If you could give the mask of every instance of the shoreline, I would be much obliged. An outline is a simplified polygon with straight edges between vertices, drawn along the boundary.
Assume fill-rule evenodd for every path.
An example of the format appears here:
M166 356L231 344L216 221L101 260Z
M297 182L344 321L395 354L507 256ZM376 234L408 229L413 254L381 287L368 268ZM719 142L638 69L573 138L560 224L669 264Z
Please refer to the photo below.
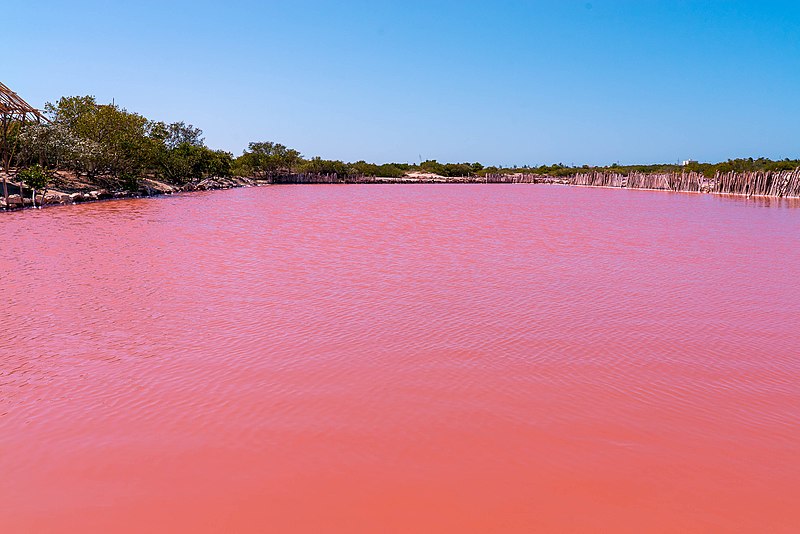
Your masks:
M35 208L31 198L30 191L26 191L27 195L21 198L17 184L8 183L17 191L9 196L9 205L0 195L0 212L12 212L26 209L41 209L47 207L65 206L98 202L103 201L158 197L187 192L219 190L235 188L269 185L268 182L250 177L230 177L228 178L211 178L195 183L191 183L178 186L150 179L143 180L137 191L109 189L95 184L91 187L82 187L77 190L68 191L75 188L66 188L66 191L57 187L49 188L42 194L37 192Z
M451 177L435 176L394 178L390 177L373 177L343 178L324 176L313 177L313 182L306 177L298 175L267 179L252 177L238 177L206 179L196 184L186 184L180 187L151 180L145 180L144 188L134 192L119 190L114 191L102 188L69 193L55 189L48 190L44 196L37 195L37 206L33 208L30 196L25 197L20 205L20 197L19 193L8 196L13 206L8 208L0 197L0 212L11 212L119 200L165 197L179 194L206 191L216 191L252 187L295 185L403 185L424 184L429 185L476 184L507 184L552 185L574 187L656 192L684 193L730 197L739 199L800 201L800 196L780 196L761 194L734 193L709 189L695 190L645 187L629 187L625 185L607 185L584 183L573 183L574 177L559 178L535 175L497 175L489 177L470 176L464 177Z

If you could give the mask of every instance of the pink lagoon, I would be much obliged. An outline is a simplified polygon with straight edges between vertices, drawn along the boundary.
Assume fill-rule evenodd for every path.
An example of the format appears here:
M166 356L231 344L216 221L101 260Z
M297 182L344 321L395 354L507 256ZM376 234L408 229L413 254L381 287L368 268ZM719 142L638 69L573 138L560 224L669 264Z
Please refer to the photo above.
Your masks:
M0 532L535 532L539 531L678 532L797 532L800 511L800 205L788 201L554 186L470 185L277 186L117 201L5 214L0 217L0 274L4 291L0 353Z

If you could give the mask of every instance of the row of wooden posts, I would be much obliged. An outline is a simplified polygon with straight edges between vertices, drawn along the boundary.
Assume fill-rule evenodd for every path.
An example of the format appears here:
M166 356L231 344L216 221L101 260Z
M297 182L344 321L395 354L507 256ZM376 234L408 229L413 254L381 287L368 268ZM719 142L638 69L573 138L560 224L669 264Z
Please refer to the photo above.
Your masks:
M713 186L702 174L694 172L684 173L640 173L636 172L625 175L617 173L597 172L575 174L567 178L567 183L574 185L627 188L636 189L648 189L693 192L710 191Z
M326 184L347 183L366 184L389 183L558 183L571 185L662 190L681 192L703 192L752 196L787 197L800 198L800 168L794 170L717 173L712 179L696 172L646 173L637 172L625 174L596 171L559 177L522 173L456 177L408 177L394 178L329 174L298 174L272 177L272 182L278 184Z
M790 171L734 173L718 173L715 179L716 191L723 193L742 194L759 196L782 197L800 197L800 168Z
M601 172L581 173L567 178L567 184L580 185L666 190L688 192L707 192L748 196L791 197L800 198L800 168L792 170L774 171L731 172L717 172L713 178L706 178L703 174L694 172L674 173L632 173L628 175Z
M393 183L541 183L545 176L531 174L498 174L481 176L441 177L437 176L407 177L380 177L364 175L339 175L335 173L305 173L299 174L273 176L270 181L275 184L370 184Z

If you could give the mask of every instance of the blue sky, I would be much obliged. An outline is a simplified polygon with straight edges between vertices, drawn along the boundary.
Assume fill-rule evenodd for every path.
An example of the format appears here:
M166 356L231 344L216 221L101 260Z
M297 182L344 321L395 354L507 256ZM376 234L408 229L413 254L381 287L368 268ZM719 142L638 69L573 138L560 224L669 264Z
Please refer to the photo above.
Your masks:
M382 162L430 159L498 164L670 162L688 158L710 161L752 156L800 158L800 1L528 1L461 2L167 1L110 2L73 0L4 2L2 17L23 23L3 23L0 79L37 107L64 95L93 95L154 119L188 121L204 130L207 145L240 154L250 140L274 140L298 149L306 156Z

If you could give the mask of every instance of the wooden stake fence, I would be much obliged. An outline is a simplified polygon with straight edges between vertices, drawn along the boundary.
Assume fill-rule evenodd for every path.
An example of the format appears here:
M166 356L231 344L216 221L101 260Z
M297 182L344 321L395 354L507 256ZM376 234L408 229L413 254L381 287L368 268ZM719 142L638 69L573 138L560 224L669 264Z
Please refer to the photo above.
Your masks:
M763 171L739 173L730 172L726 173L718 173L715 177L715 187L714 192L729 194L734 194L750 196L795 197L800 197L800 168L790 171Z
M729 194L750 196L793 197L800 198L800 168L788 171L744 172L717 173L713 179L707 178L701 173L694 172L656 173L638 173L623 174L596 171L560 177L521 173L509 174L491 174L483 176L443 177L439 176L421 177L379 177L359 175L315 174L298 174L275 176L271 179L273 184L378 184L401 183L551 183L586 186L675 191Z
M626 175L616 173L598 172L580 173L567 177L566 183L572 185L664 190L684 192L703 192L752 196L789 197L800 198L800 168L794 170L782 171L770 171L717 173L713 179L706 178L703 174L694 172L684 173L633 173Z

